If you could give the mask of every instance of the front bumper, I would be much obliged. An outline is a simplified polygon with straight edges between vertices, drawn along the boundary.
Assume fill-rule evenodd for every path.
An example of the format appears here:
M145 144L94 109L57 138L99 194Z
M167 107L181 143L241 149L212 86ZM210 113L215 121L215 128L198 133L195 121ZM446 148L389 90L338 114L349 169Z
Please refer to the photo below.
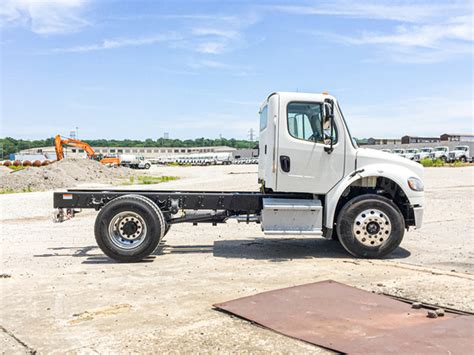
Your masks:
M413 208L415 223L415 227L416 229L420 229L422 225L423 219L424 208L422 206L418 206Z

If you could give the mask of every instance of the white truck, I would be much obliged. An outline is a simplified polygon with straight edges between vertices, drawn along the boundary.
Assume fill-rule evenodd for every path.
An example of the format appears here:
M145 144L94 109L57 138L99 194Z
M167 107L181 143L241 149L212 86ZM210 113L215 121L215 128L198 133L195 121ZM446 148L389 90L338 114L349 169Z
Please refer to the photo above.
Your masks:
M430 155L430 158L434 160L436 159L440 159L446 162L449 158L449 147L445 146L441 146L439 147L435 147Z
M120 165L123 166L129 167L135 169L150 169L151 165L151 161L150 161L146 159L142 156L130 155L128 154L124 154L119 156L120 160Z
M396 249L401 242L405 232L410 227L421 228L424 205L423 167L415 162L376 150L359 148L353 141L338 102L333 96L326 94L279 92L267 96L260 108L260 126L258 180L262 188L255 192L127 190L107 190L72 189L54 194L57 221L63 221L74 216L76 209L91 208L99 210L95 225L96 241L103 252L113 259L124 262L139 261L153 253L173 223L223 223L232 217L245 222L258 222L265 235L336 237L347 251L356 257L369 258L383 257Z
M450 151L448 156L448 160L449 162L460 161L465 163L471 161L469 146L464 145L460 145L455 147L454 150Z
M392 154L402 157L404 157L406 151L404 150L406 149L393 149L392 152Z
M405 153L402 155L406 158L411 160L415 160L415 156L419 153L419 151L418 149L410 148L411 149L406 149Z
M433 148L427 147L423 147L425 148L420 149L420 151L415 155L414 160L418 162L422 161L421 160L429 158L431 153L433 152Z

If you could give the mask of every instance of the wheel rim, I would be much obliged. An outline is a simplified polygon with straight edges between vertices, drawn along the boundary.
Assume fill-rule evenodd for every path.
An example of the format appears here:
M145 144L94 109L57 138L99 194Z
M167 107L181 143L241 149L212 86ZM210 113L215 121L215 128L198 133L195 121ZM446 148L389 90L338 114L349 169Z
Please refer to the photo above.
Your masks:
M390 220L385 213L377 209L367 209L359 214L354 221L353 226L353 236L361 243L366 246L373 247L377 247L386 241L390 236L392 228Z
M109 237L112 243L119 248L128 250L136 248L144 242L147 231L147 227L143 218L137 213L130 211L124 211L114 216L109 224Z

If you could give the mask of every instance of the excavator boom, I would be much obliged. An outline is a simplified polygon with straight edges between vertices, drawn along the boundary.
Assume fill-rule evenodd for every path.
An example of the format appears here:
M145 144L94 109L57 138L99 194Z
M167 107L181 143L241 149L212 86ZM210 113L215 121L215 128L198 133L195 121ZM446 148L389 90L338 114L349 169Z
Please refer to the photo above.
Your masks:
M93 148L85 142L76 139L68 138L63 138L59 135L55 135L55 149L58 161L64 159L64 151L63 146L65 145L75 147L82 149L86 152L89 159L98 159ZM120 159L117 157L111 158L107 158L107 157L100 160L100 163L107 165L111 165L116 166L120 165Z
M86 143L76 139L68 138L63 139L60 135L56 135L55 140L55 147L57 158L57 160L61 160L64 159L64 154L63 145L66 145L79 148L84 150L87 154L88 158L92 159L95 155L95 153L93 149L90 145Z

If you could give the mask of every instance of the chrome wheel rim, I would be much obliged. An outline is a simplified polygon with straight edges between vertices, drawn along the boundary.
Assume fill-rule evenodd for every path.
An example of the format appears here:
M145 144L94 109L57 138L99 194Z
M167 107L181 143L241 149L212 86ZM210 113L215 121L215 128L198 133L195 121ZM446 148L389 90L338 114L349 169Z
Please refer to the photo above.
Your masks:
M130 211L125 211L119 213L113 217L109 224L109 237L112 243L119 248L128 250L136 248L144 242L147 231L147 227L143 218L137 213Z
M353 236L361 243L366 246L373 247L381 246L390 236L392 228L392 226L389 218L385 213L377 209L367 209L359 214L354 221L353 226Z

